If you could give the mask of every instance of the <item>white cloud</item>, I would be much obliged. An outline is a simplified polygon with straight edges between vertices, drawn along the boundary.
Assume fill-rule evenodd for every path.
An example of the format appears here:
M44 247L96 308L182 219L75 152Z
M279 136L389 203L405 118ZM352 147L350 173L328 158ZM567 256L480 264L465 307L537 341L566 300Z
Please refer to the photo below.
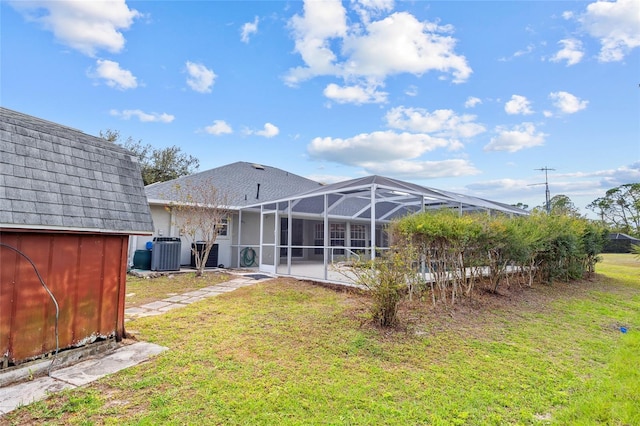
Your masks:
M640 182L640 160L627 166L622 166L614 170L609 174L610 182L615 183L611 186L613 187L633 182Z
M326 137L315 137L308 146L308 151L312 157L317 159L337 162L342 164L355 165L368 164L378 162L382 163L395 160L416 158L428 151L448 146L450 142L445 139L433 137L425 134L399 133L392 131L380 131L369 133L363 133L347 139Z
M588 104L588 101L582 100L572 94L562 91L557 92L553 92L549 94L549 98L553 101L554 106L558 108L562 113L568 114L572 114L577 112L586 108Z
M213 124L205 127L205 132L216 136L225 134L229 134L233 133L232 127L227 123L223 120L214 120Z
M561 50L556 53L550 60L554 62L558 62L566 60L568 66L574 65L580 62L584 55L582 44L580 40L574 39L564 39L557 42L563 46Z
M417 179L444 176L458 176L474 174L478 172L472 164L462 159L438 161L426 161L421 157L425 154L440 148L454 150L464 147L460 140L470 138L486 131L483 125L476 123L475 115L459 115L450 110L437 110L432 112L419 108L397 107L389 110L385 116L386 121L391 130L363 133L347 138L315 137L307 147L310 158L363 168L369 173L382 174Z
M482 101L480 98L469 96L471 97L468 97L464 104L464 107L467 108L473 108L478 105L482 103Z
M467 160L461 159L450 159L452 160L434 161L413 161L397 160L381 163L364 163L360 165L369 173L395 177L401 179L424 179L466 176L479 174L481 172Z
M188 61L186 63L187 74L188 72L187 84L195 91L201 93L210 93L216 77L216 75L213 71L202 64L195 63Z
M533 52L535 50L535 46L531 44L529 44L525 49L519 50L514 53L513 56L516 57L524 56L528 54Z
M511 115L520 114L525 115L532 114L533 112L530 107L531 105L530 101L526 97L519 95L512 95L511 100L505 103L505 112Z
M341 164L360 167L370 174L378 174L409 179L421 179L443 177L472 175L480 172L471 163L463 159L456 159L440 161L421 161L416 159L426 152L449 145L446 140L432 137L425 134L399 133L391 131L361 134L351 138L343 139L326 137L313 139L308 148L309 155L315 159L335 162Z
M175 118L175 116L165 113L154 113L156 112L148 113L144 112L138 109L132 110L125 110L119 111L114 109L109 112L113 116L117 116L123 119L128 120L133 117L137 117L141 122L154 122L171 123Z
M600 41L601 47L599 58L601 62L621 61L631 50L640 46L640 3L636 0L619 0L615 1L598 1L588 5L585 13L577 18L589 34Z
M134 9L129 9L124 0L96 1L77 1L61 0L59 1L15 1L10 3L24 15L26 19L40 24L47 30L51 31L59 42L79 51L88 56L94 56L97 50L103 49L113 53L118 53L124 48L125 39L121 31L130 28L134 20L142 15Z
M531 53L535 50L535 46L531 44L530 44L524 49L522 49L515 52L509 57L502 57L498 59L499 61L503 62L507 62L512 60L513 59L518 57L527 55Z
M388 111L385 117L389 126L396 129L429 134L449 140L451 148L461 148L460 144L457 138L470 138L486 131L484 126L475 122L477 116L468 114L461 115L457 115L454 111L446 109L436 110L432 112L423 109L417 108L396 107Z
M102 60L98 59L96 63L96 67L95 72L91 71L88 73L91 77L104 79L106 84L110 87L116 88L121 90L132 89L138 87L137 79L130 71L120 68L119 63L108 60Z
M299 67L291 69L285 79L290 86L318 75L331 75L339 72L335 64L336 56L331 49L329 42L331 39L344 36L347 30L346 17L346 12L340 0L328 0L326 1L305 1L303 6L304 12L302 16L294 15L288 23L293 30L295 41L295 51L299 53L307 67Z
M267 138L271 138L277 136L279 133L279 128L276 126L270 123L265 123L263 130L257 131L247 131L248 134L254 134L259 136L263 136Z
M352 177L346 176L341 176L322 174L314 174L312 175L304 176L308 179L325 184L330 184L345 181L352 179Z
M353 9L357 12L363 22L366 23L370 22L371 18L374 16L378 16L384 12L388 12L394 9L394 0L352 0L352 5Z
M533 123L526 122L519 125L514 126L510 129L500 125L496 129L497 136L491 139L490 143L485 146L483 151L501 151L516 152L523 149L530 148L543 145L547 135L541 132L537 132Z
M605 190L624 184L632 182L640 182L640 161L627 165L621 166L617 168L613 169L600 170L592 172L579 172L558 174L557 176L566 179L574 180L579 179L596 178L601 183L601 187Z
M414 85L410 85L405 91L405 94L408 96L414 97L418 95L418 87Z
M429 71L438 71L444 74L450 74L455 83L465 82L472 72L465 57L455 53L456 40L449 35L454 30L451 26L419 21L411 14L404 12L393 13L380 20L369 20L374 16L390 11L393 6L392 1L351 1L351 5L360 15L361 22L353 22L350 28L347 23L347 12L339 0L325 1L307 0L304 4L304 13L293 17L289 22L295 42L295 51L300 54L304 65L289 69L284 81L291 87L317 76L333 76L344 80L346 87L366 87L375 93L388 76L403 73L421 75Z
M640 181L640 162L612 169L585 172L549 173L549 184L552 195L562 194L568 196L578 207L582 208L595 199L604 195L607 190L626 183ZM478 182L466 185L467 189L477 196L481 196L497 200L503 199L507 202L525 202L531 207L544 205L544 197L544 175L539 170L526 179L503 179ZM582 213L589 213L585 209Z
M491 191L499 190L504 192L528 190L532 192L531 184L528 180L504 178L506 179L501 179L479 182L468 185L465 187L475 192L488 190Z
M453 74L453 82L459 83L467 80L472 72L464 56L456 55L454 51L456 40L447 34L453 31L451 26L443 26L433 23L419 21L411 14L404 12L396 12L381 20L372 22L366 26L366 32L362 34L351 34L344 39L343 51L348 58L343 65L345 74L349 76L362 76L383 79L390 75L401 73L408 73L419 75L432 70Z
M258 30L259 19L256 15L253 22L248 22L244 24L243 25L241 29L241 41L245 43L247 43L250 41L250 37L252 34L256 34Z
M386 102L388 93L377 91L375 87L347 86L342 87L337 85L338 84L330 83L324 90L324 96L340 104L349 103L358 104L371 103L381 103Z

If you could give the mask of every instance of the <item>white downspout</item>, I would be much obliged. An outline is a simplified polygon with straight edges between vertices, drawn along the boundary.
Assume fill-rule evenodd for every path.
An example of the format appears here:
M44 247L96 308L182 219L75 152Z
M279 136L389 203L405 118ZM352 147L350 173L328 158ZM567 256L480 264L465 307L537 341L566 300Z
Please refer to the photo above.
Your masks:
M264 207L262 204L260 207L260 228L259 249L259 270L263 270L261 266L263 261L263 243L264 239L263 237L264 215Z
M370 199L371 205L370 212L371 210L371 260L375 260L376 236L376 211L375 204L376 206L375 196L377 185L373 184L371 187Z
M287 251L287 275L291 275L292 251L292 211L291 200L288 200L288 228Z
M238 226L237 247L237 268L240 268L240 263L241 245L242 225L242 209L239 210Z
M329 242L329 231L328 208L328 196L326 193L324 196L324 257L324 280L328 280L328 260L330 247Z

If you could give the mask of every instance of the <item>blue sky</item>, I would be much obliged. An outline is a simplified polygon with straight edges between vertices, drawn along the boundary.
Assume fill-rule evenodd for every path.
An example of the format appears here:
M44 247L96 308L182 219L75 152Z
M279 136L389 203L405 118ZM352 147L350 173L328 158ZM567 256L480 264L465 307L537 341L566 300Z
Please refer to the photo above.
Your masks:
M176 145L201 161L200 171L240 160L266 164L327 183L372 174L393 177L428 186L480 196L509 203L523 202L533 207L544 203L544 167L556 169L548 173L551 195L566 194L581 208L616 185L640 181L640 1L632 0L592 2L574 1L413 1L367 0L323 1L1 1L1 48L0 101L3 106L95 134L108 128L157 147Z

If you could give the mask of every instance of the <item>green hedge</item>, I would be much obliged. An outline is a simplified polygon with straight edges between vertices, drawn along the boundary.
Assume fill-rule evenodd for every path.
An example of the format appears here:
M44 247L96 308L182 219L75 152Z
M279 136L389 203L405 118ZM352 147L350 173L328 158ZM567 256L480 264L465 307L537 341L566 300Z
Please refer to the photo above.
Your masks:
M455 303L456 298L472 293L477 282L483 277L488 278L492 291L497 291L501 284L517 281L521 284L530 286L535 282L550 283L557 279L566 281L583 277L593 273L598 254L602 251L607 232L602 226L585 218L539 213L519 217L491 216L484 214L462 215L446 210L408 216L393 223L389 229L396 247L410 245L415 247L420 258L419 267L421 271L431 273L434 303L437 297L445 303Z

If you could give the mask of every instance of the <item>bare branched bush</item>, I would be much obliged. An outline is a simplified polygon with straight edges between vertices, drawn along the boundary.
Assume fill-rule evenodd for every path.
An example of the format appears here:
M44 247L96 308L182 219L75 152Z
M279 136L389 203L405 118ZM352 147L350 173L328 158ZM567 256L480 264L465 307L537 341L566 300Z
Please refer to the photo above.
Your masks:
M413 294L422 288L422 283L418 274L417 251L411 244L401 244L393 247L374 260L355 262L352 272L356 277L356 282L366 287L369 291L371 299L370 311L373 321L384 327L394 326L397 322L398 305L407 294Z
M172 196L174 200L168 208L173 211L175 217L174 224L180 229L180 233L187 239L191 246L191 251L195 260L197 278L202 276L210 253L220 232L228 228L230 211L227 195L215 186L211 180L196 180L186 177L174 185ZM198 249L199 244L203 249Z

